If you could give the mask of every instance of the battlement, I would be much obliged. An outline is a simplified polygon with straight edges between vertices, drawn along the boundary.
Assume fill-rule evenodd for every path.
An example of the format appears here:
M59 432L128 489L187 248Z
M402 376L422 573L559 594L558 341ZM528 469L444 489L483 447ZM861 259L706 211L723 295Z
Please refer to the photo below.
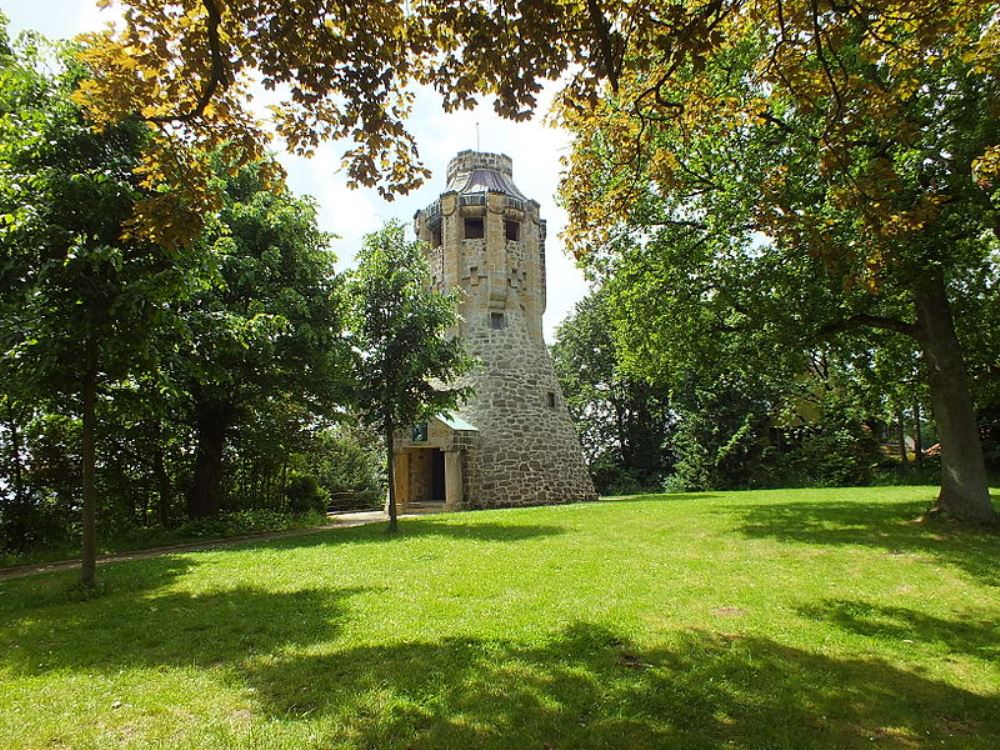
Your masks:
M513 178L512 165L512 160L507 154L483 152L472 150L465 150L458 153L448 164L446 176L447 183L452 184L459 175L471 172L476 169L486 169L498 171L510 178Z

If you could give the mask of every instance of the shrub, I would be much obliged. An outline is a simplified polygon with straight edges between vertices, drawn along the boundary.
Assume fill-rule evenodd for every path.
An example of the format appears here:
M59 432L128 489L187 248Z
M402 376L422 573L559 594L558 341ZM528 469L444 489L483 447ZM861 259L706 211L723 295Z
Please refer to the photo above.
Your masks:
M320 486L316 477L310 474L293 473L286 485L285 493L289 510L293 513L298 514L312 512L325 513L328 502L328 495Z
M794 447L783 453L770 446L764 450L759 465L752 470L751 484L755 487L809 487L866 485L872 483L881 454L876 441L862 429L853 429L840 425L811 425L797 429Z
M258 532L277 531L321 524L325 519L325 513L305 512L295 515L268 510L246 510L223 514L217 517L189 521L172 530L171 537L177 540L188 538L210 538L236 536Z
M361 428L356 427L348 428L342 426L334 431L330 431L323 436L323 456L310 467L317 477L320 486L329 499L331 510L358 510L380 507L386 492L381 443L378 437Z

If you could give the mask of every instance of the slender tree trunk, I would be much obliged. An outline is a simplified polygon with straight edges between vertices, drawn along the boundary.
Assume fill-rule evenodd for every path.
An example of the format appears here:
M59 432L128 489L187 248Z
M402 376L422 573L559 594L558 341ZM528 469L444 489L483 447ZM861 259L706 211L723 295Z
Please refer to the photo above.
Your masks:
M23 480L22 452L20 439L19 420L12 403L8 399L7 404L8 419L7 426L10 434L12 487L16 504L20 512L23 512L27 504L27 500Z
M934 414L939 432L942 455L941 489L934 511L943 513L960 520L978 522L994 522L997 517L990 500L985 464L960 342L956 334L943 276L938 272L930 274L914 291L918 333L926 364Z
M228 422L228 409L226 405L213 403L197 405L197 437L198 443L193 478L187 494L187 510L190 518L204 518L218 515L221 508L221 495L222 461Z
M385 438L387 457L388 501L389 527L389 532L396 532L398 528L396 497L396 491L394 477L394 427L391 421L387 421L385 427Z
M284 496L288 486L288 466L287 455L286 453L282 463L280 485L279 483L277 503L280 504Z
M899 409L897 412L897 435L901 464L903 468L907 468L909 462L905 434L905 418L903 410Z
M921 418L921 410L919 401L915 400L913 404L914 434L914 441L915 465L918 470L922 469L923 465L923 456Z
M96 403L98 346L96 338L90 337L85 344L85 363L82 390L82 485L83 496L82 519L81 572L81 584L86 587L92 587L96 581L96 449Z
M612 404L615 414L621 465L626 468L632 468L631 464L630 447L627 432L625 427L624 408L618 399L612 399Z
M19 424L21 415L14 408L12 400L7 398L7 420L6 424L10 437L11 488L13 492L13 502L9 510L9 528L11 539L16 547L25 551L30 547L31 529L33 521L27 489L24 484L24 471L20 428Z
M149 494L143 491L137 500L136 507L139 526L146 527L149 525Z
M166 470L161 446L157 446L153 455L153 467L158 489L157 516L160 526L166 528L169 522L169 508L171 504L173 491L169 476Z

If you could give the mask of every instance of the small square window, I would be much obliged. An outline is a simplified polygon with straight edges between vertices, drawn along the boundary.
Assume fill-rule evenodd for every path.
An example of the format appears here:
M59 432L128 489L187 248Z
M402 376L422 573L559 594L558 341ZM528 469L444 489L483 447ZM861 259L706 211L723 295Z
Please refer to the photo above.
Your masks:
M440 225L432 229L432 239L431 243L433 247L440 247L442 244L442 229Z
M505 236L508 241L519 241L519 235L520 223L516 221L511 221L509 220L504 222Z
M428 426L426 422L412 426L411 437L412 442L426 442L428 438Z
M497 330L505 328L506 324L505 314L501 312L490 312L490 327Z
M550 408L555 408L556 404L556 395L554 391L550 391L546 393L547 399L547 406Z
M484 223L482 217L470 217L465 219L464 224L464 235L465 239L479 239L484 237Z

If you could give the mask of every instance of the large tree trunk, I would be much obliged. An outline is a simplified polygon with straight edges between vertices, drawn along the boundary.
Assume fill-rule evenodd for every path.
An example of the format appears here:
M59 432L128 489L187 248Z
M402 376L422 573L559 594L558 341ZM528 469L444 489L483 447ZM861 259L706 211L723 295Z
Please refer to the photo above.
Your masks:
M394 427L391 422L387 422L384 428L387 459L388 499L389 531L396 532L398 528L396 497L396 491L394 477Z
M96 402L98 345L96 339L88 338L85 345L85 365L82 389L82 486L83 495L82 518L81 571L81 585L92 588L96 580L96 433Z
M914 290L918 335L927 367L933 410L938 427L942 454L941 490L934 510L960 520L979 522L994 522L997 516L991 505L984 459L973 408L971 393L960 344L956 334L943 277L939 272L932 274Z
M221 497L222 461L228 422L229 409L225 404L204 403L196 405L197 423L197 447L193 478L186 497L189 518L204 518L218 515L221 508Z

